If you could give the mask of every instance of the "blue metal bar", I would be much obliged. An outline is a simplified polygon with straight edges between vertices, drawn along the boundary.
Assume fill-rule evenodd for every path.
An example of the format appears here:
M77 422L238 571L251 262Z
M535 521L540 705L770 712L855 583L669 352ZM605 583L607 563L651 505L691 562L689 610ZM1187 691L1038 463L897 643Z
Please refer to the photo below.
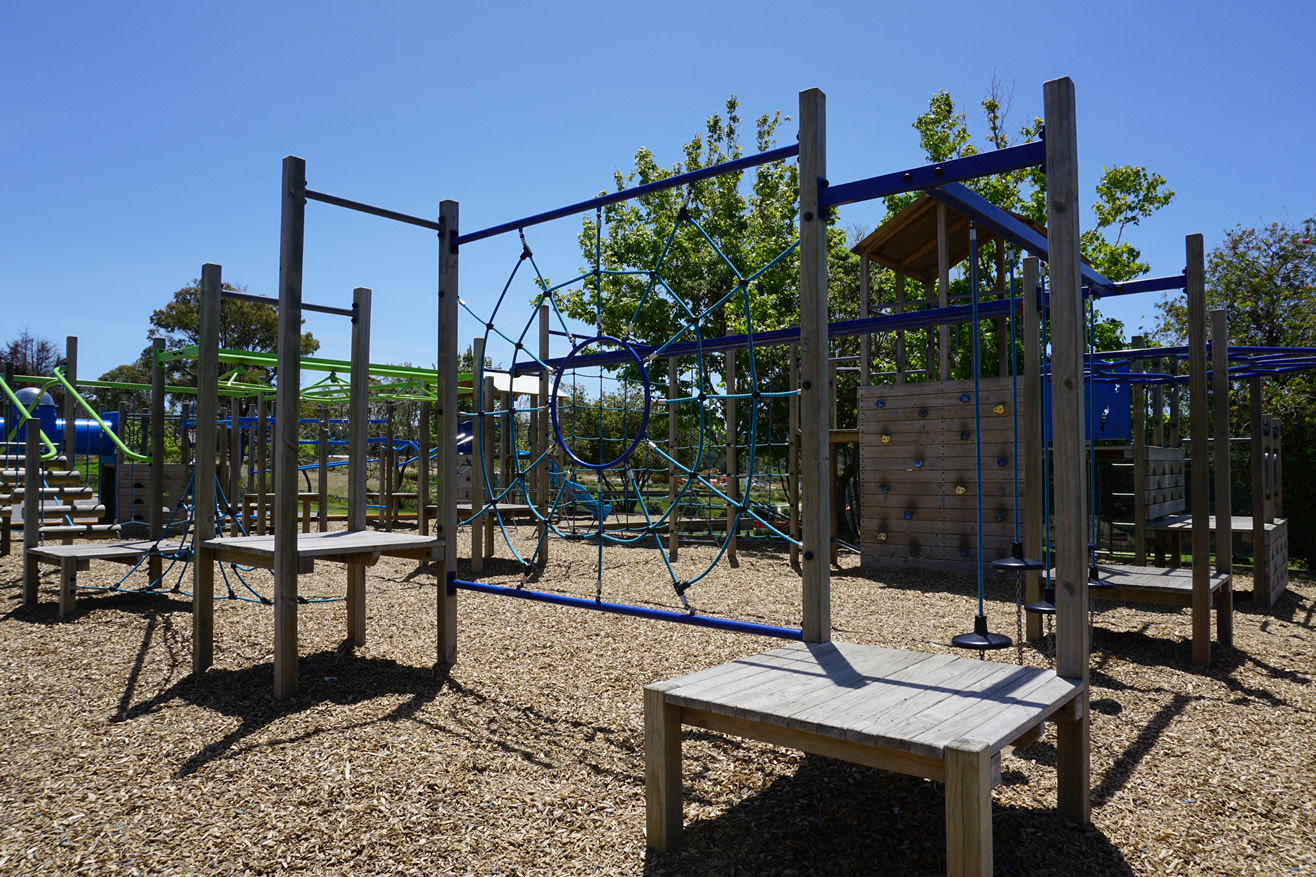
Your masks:
M307 199L329 204L397 221L422 227L441 232L443 228L439 221L414 216L316 191L305 189Z
M1006 211L998 207L960 183L951 183L928 191L933 197L965 215L974 218L982 226L1036 255L1045 261L1049 261L1049 246L1045 237ZM1103 295L1117 286L1080 260L1080 268L1083 279L1091 286L1097 288L1097 296Z
M613 603L542 592L484 584L457 579L452 579L450 590L465 590L500 596L516 597L533 601L653 620L657 620L740 633L745 633L799 641L802 637L802 630L749 622Z
M797 143L714 165L632 188L618 191L577 203L469 233L457 235L455 242L459 245L484 239L590 210L611 204L682 186L697 181L793 157L799 154L799 145Z
M1102 298L1150 292L1173 290L1186 288L1186 275L1181 273L1176 275L1170 275L1116 283L1113 290L1097 289L1094 294L1088 286L1084 288L1084 295L1093 295L1097 298Z
M1004 149L995 150L945 162L882 175L819 189L820 207L834 207L914 191L927 190L950 183L1042 165L1045 161L1045 144L1041 140Z

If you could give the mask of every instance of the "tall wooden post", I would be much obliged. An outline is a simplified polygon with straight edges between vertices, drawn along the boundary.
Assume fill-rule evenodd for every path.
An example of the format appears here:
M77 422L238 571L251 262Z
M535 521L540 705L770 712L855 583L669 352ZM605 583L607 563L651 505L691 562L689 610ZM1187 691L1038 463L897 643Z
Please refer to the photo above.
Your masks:
M945 309L949 304L949 273L950 269L947 234L947 207L939 202L936 206L936 224L938 263L938 306ZM950 325L945 322L939 322L938 330L939 370L938 379L943 382L950 379Z
M727 495L730 499L726 506L726 529L727 535L726 552L728 561L733 565L738 564L737 549L737 536L736 532L739 494L736 402L732 396L737 395L736 365L735 350L727 350L726 355L726 388L727 396L725 410L725 438L727 477ZM733 331L729 326L726 331L726 335L732 335Z
M1269 559L1265 541L1266 533L1265 526L1269 521L1267 510L1267 464L1265 451L1267 442L1263 420L1262 378L1258 376L1249 379L1250 462L1252 503L1251 501L1253 556L1254 603L1268 608L1272 603L1272 584L1269 577Z
M1147 482L1146 417L1146 390L1142 383L1133 383L1131 393L1132 419L1133 487L1134 543L1134 565L1146 566ZM1132 339L1132 348L1141 349L1145 343L1144 335L1135 335ZM1139 359L1133 365L1133 370L1139 373L1143 371L1143 360Z
M234 397L232 401L230 412L230 424L227 435L229 440L228 493L230 515L237 517L241 514L241 482L242 460L241 429L241 399Z
M1056 722L1059 811L1074 822L1085 825L1090 819L1089 648L1086 517L1088 488L1084 455L1083 353L1085 349L1083 303L1079 253L1078 159L1074 86L1069 78L1061 78L1044 83L1048 223L1052 308L1052 395L1057 614L1056 673L1085 683L1073 717Z
M1152 403L1154 414L1152 425L1152 445L1159 447L1165 447L1165 391L1164 384L1158 382L1153 388ZM1153 360L1157 373L1164 373L1166 368L1166 359L1158 358Z
M472 397L476 414L472 438L472 455L470 499L471 503L471 574L476 575L483 573L483 518L478 515L484 504L484 473L487 462L485 451L486 417L483 413L488 401L484 391L484 338L477 337L472 340L473 361L472 376Z
M456 574L458 512L456 505L458 401L457 341L459 280L457 235L459 227L459 202L449 200L440 203L439 220L443 230L439 233L437 346L438 353L436 391L438 409L436 443L440 451L436 468L436 535L444 541L442 573L439 577L437 592L437 663L451 667L457 661L457 594L451 583Z
M1222 587L1215 600L1218 639L1222 645L1232 645L1233 629L1232 562L1233 533L1232 529L1230 391L1227 317L1225 309L1213 309L1211 315L1212 376L1213 380L1214 462L1216 526L1215 537L1216 571L1230 576L1230 583Z
M554 439L549 412L551 389L551 376L548 368L540 370L537 406L540 453L545 453L553 447ZM539 500L546 520L550 515L554 499L549 477L550 454L538 468ZM548 304L541 304L539 311L539 361L546 363L551 356L550 337L550 309ZM540 526L549 531L540 544L539 557L541 565L547 565L551 541L551 528L547 521Z
M419 454L417 458L417 496L418 500L417 517L418 534L425 535L429 533L429 515L428 508L430 492L429 462L430 454L430 401L422 400L419 404L418 418L419 417L418 434Z
M317 466L318 532L328 532L328 511L329 507L328 494L329 432L328 416L325 410L321 409L318 419Z
M199 675L213 664L213 629L214 561L213 552L204 544L216 536L216 427L218 403L218 343L220 327L221 266L213 264L203 264L201 279L198 348L196 413L197 435L194 474L194 562L192 567L193 617L193 675Z
M1191 513L1192 517L1192 648L1194 665L1205 666L1210 663L1210 638L1211 606L1209 553L1210 549L1209 494L1210 487L1209 404L1207 395L1206 314L1203 239L1199 233L1186 237L1186 254L1189 356L1192 483Z
M801 478L804 496L803 549L803 640L818 643L830 641L830 570L827 553L830 537L829 497L830 441L828 414L830 407L828 324L827 225L818 201L821 185L826 176L826 124L825 95L821 90L811 89L800 93L799 209L800 213L800 313L802 452Z
M23 606L29 608L37 606L39 590L39 565L37 559L31 552L39 546L42 520L42 495L40 426L39 414L35 414L26 421L25 429L24 464L23 546L24 552ZM32 408L35 412L39 407L39 394L37 404Z
M274 532L274 695L277 700L292 696L297 690L298 634L297 630L299 557L298 552L298 435L300 396L300 356L305 205L305 161L291 155L283 161L279 288L278 382L276 391Z
M677 357L668 357L668 396L669 402L667 406L668 436L668 444L667 453L674 459L681 459L678 449L679 439L679 406L671 401L679 397L679 374ZM679 555L679 538L678 527L680 516L676 507L678 487L681 476L675 464L669 462L668 500L669 504L668 519L668 548L669 558L673 561L677 560Z
M1043 464L1042 381L1040 371L1040 316L1038 296L1039 261L1034 255L1023 259L1021 301L1023 321L1024 372L1024 408L1022 420L1024 475L1024 514L1023 531L1025 555L1031 558L1041 558L1043 553L1043 536L1046 526L1042 513L1043 495L1047 482ZM1030 603L1042 599L1042 587L1038 570L1025 573L1025 601ZM1026 638L1037 642L1043 635L1042 616L1037 613L1026 613Z
M165 370L158 360L165 347L164 339L157 338L152 340L151 359L152 368L151 433L149 507L149 539L159 540L163 529L165 462ZM153 553L148 559L148 575L151 582L158 583L163 573L162 556Z
M372 291L367 288L355 288L353 292L353 311L351 365L349 392L348 427L348 516L347 527L349 531L365 531L367 522L367 468L369 413L369 371ZM364 645L366 637L365 565L347 565L347 637L356 646Z
M896 331L895 350L896 384L901 384L905 383L905 373L907 368L905 342L905 331L901 329ZM906 276L903 268L897 268L895 275L895 306L892 313L900 314L904 313L905 291Z
M268 503L268 478L269 474L268 457L268 413L264 395L259 393L256 398L257 408L257 440L256 445L257 471L257 516L256 533L265 536L267 529Z
M866 252L861 254L860 265L860 287L859 318L864 319L870 315L870 255ZM872 336L870 332L865 332L860 335L860 360L859 385L865 387L871 384L871 346Z

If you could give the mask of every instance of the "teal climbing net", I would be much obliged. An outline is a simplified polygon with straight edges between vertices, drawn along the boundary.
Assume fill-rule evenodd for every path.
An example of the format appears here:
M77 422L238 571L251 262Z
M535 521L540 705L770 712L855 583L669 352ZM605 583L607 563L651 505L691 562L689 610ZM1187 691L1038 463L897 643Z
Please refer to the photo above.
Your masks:
M782 269L799 244L795 240L751 270L737 265L689 209L689 195L649 265L604 264L601 209L593 221L593 264L564 283L548 282L521 230L521 251L489 314L477 314L466 300L460 304L483 328L484 349L512 348L506 388L489 395L477 366L469 412L477 437L496 426L506 435L496 467L491 455L476 452L473 474L487 499L463 523L493 519L509 551L529 576L539 566L548 538L589 541L596 545L596 600L601 596L607 548L650 545L656 552L683 607L693 611L685 592L717 566L740 529L799 545L785 530L785 515L754 492L781 475L786 441L774 441L774 428L784 434L785 417L772 418L773 404L787 401L798 392L786 382L782 355L772 360L755 332L755 292L772 269ZM670 530L702 515L705 533L717 542L713 555L702 554L698 569L678 568L663 540ZM717 267L718 288L684 291L675 277L697 249ZM508 531L514 503L538 524L533 545L516 547ZM516 389L517 376L548 376L548 394ZM732 386L715 364L733 359L737 380ZM707 525L710 508L718 508L727 524L717 531ZM550 344L542 345L541 308L548 314ZM546 473L547 491L534 489L541 468ZM530 423L535 417L547 442L537 441ZM731 453L739 458L729 478L724 468ZM529 297L529 317L520 315Z

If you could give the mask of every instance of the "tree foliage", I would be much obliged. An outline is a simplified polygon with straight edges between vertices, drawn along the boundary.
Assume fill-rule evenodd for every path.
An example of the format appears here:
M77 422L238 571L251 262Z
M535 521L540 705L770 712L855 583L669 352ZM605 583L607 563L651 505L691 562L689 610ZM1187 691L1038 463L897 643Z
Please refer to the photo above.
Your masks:
M12 363L15 376L28 376L47 377L51 375L53 369L65 362L64 350L54 342L44 336L34 336L26 326L18 335L6 343L0 353L0 362ZM46 388L58 406L63 406L63 391L57 384ZM26 386L24 381L15 381L16 387Z

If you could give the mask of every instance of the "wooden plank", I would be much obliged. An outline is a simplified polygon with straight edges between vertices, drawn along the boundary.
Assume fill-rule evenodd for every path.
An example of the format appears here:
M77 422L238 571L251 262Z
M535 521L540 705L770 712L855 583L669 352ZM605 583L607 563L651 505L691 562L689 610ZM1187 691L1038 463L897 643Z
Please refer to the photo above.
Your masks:
M471 347L473 356L472 397L475 404L475 418L473 430L470 498L473 508L482 508L485 503L484 492L485 484L483 474L486 470L486 418L483 413L488 406L487 383L484 379L484 338L477 336L472 341ZM474 577L482 574L484 557L481 520L477 518L470 523L471 531L470 573Z
M202 268L198 341L196 419L197 429L194 495L194 543L200 545L214 537L216 528L216 428L219 372L218 353L222 272L220 265L204 264ZM197 677L212 665L213 659L214 566L212 554L199 548L194 552L192 568L192 671Z
M800 92L800 151L798 160L800 191L800 248L801 456L800 477L804 493L802 610L804 639L809 642L825 642L831 638L830 573L826 547L830 544L829 485L831 462L827 416L833 389L829 384L829 345L826 331L829 324L827 250L827 225L819 204L820 181L826 178L826 117L824 93L816 88Z
M349 454L348 479L348 531L365 532L368 500L366 495L367 483L366 461L368 454L369 376L372 290L358 286L353 292L354 319L352 327L348 430ZM349 565L346 571L347 639L358 647L366 643L365 567ZM429 535L422 530L417 535Z
M1214 526L1216 537L1216 572L1231 576L1230 583L1217 594L1214 602L1217 622L1217 638L1222 645L1233 646L1231 468L1230 392L1227 317L1225 309L1213 309L1211 313L1212 338L1213 412L1214 434L1213 456L1214 476L1214 498L1218 522L1208 523L1208 527Z
M1211 616L1209 549L1210 454L1208 416L1206 334L1207 327L1203 238L1199 233L1186 237L1186 275L1187 285L1190 386L1190 420L1192 435L1192 513L1194 521L1192 537L1193 601L1192 607L1193 661L1198 667L1210 664Z
M437 336L436 393L438 409L436 443L441 450L436 471L436 501L438 506L435 535L445 542L444 560L436 591L437 634L436 641L438 665L450 667L457 661L457 591L447 585L456 574L457 544L457 456L458 398L457 343L459 292L458 249L455 242L459 229L459 206L456 201L444 200L439 205L439 220L443 230L439 236L439 258Z
M1045 481L1043 466L1042 392L1040 358L1041 331L1038 298L1039 263L1036 256L1027 256L1022 261L1022 303L1025 389L1020 432L1022 436L1024 509L1023 536L1025 557L1041 560L1043 553L1043 535L1046 524L1043 519L1043 492ZM1025 574L1024 600L1025 604L1040 601L1043 595L1043 586L1038 572L1030 571ZM1031 642L1039 642L1043 635L1043 619L1039 613L1025 613L1025 636Z

